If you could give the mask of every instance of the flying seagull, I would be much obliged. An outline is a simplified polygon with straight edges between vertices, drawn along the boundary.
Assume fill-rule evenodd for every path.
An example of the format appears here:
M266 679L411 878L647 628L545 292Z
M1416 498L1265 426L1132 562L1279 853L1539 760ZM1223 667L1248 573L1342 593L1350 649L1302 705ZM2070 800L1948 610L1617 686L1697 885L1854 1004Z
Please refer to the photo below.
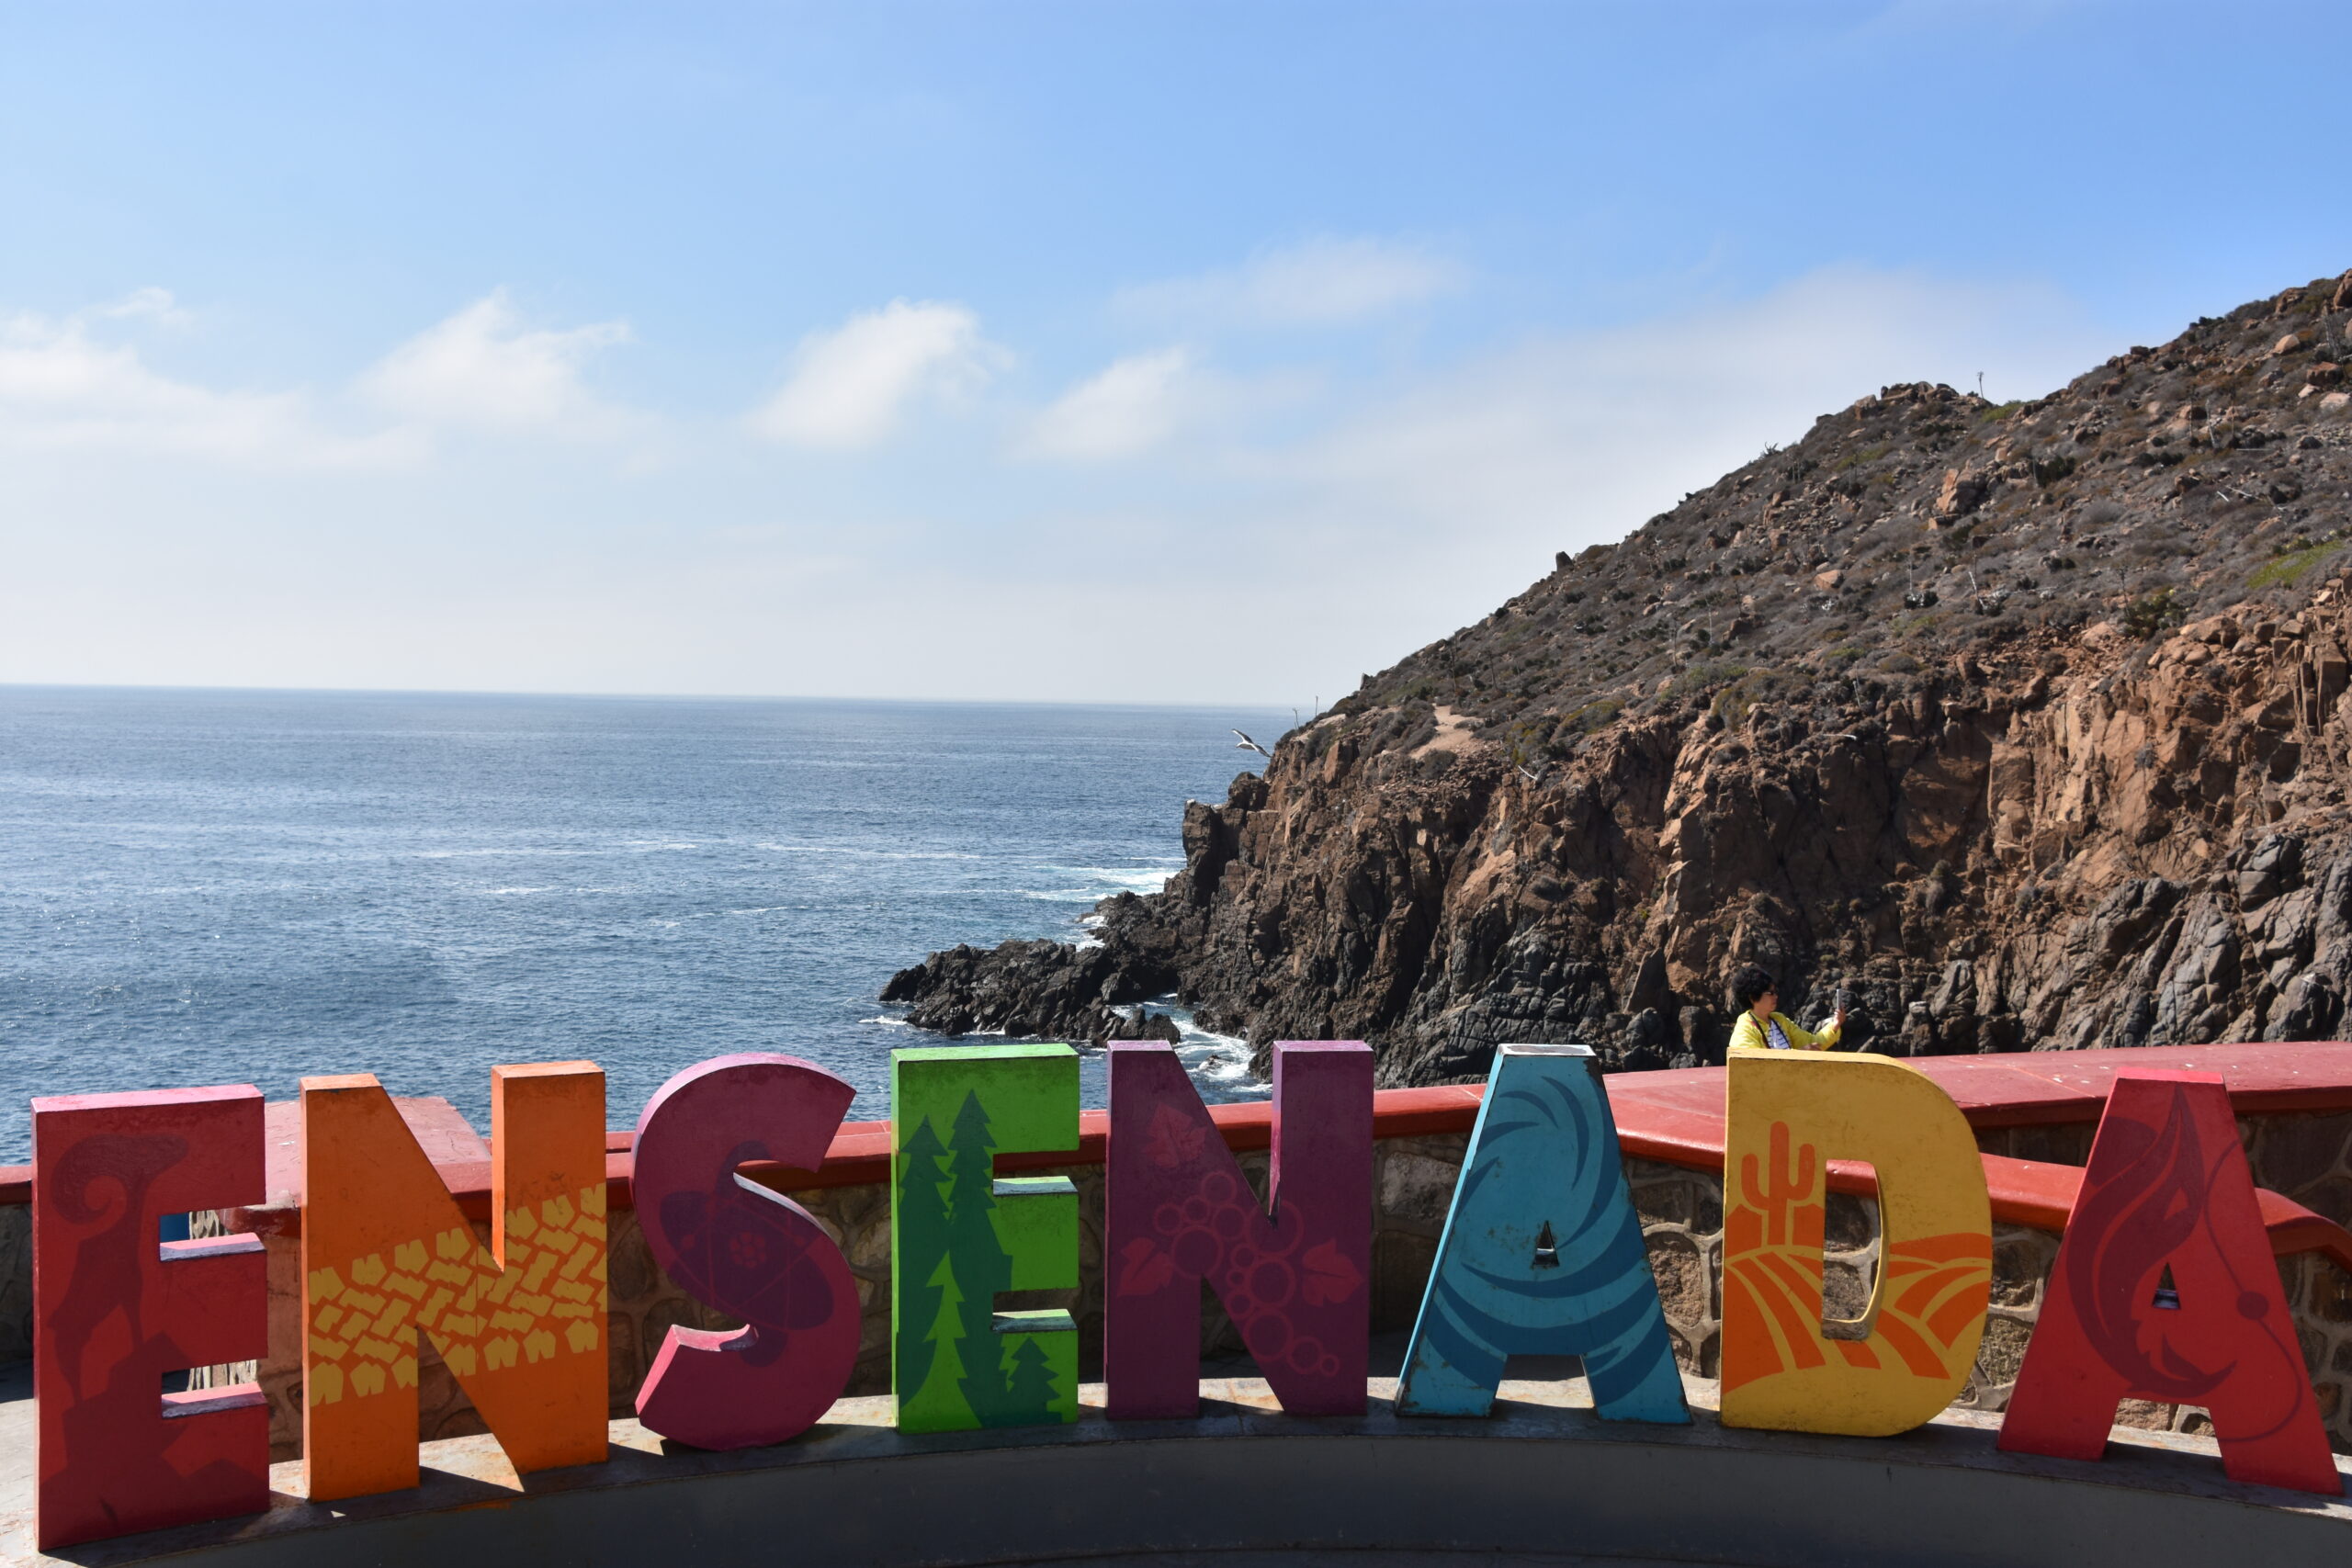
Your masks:
M1272 754L1242 731L1236 728L1231 731L1239 738L1235 749L1254 751L1271 761Z
M1542 771L1530 769L1521 763L1518 768L1519 773L1527 779L1530 784L1540 784L1544 776Z

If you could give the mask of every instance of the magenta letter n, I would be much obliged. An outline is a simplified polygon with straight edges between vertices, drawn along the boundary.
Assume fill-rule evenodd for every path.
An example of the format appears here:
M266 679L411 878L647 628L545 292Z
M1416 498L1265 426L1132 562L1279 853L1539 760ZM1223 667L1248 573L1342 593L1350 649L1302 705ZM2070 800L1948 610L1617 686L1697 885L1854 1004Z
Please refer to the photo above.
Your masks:
M268 1409L257 1385L165 1394L165 1374L266 1355L266 1303L262 1242L253 1235L161 1242L162 1216L262 1202L266 1185L263 1099L254 1087L235 1087L33 1099L35 1382L39 1432L38 1542L42 1549L263 1510L268 1506Z
M1114 1043L1110 1046L1104 1365L1111 1419L1187 1418L1198 1414L1201 1280L1210 1282L1284 1410L1302 1416L1361 1415L1365 1407L1368 1359L1373 1070L1370 1050L1361 1043L1278 1043L1273 1049L1272 1163L1266 1214L1171 1049L1162 1044Z

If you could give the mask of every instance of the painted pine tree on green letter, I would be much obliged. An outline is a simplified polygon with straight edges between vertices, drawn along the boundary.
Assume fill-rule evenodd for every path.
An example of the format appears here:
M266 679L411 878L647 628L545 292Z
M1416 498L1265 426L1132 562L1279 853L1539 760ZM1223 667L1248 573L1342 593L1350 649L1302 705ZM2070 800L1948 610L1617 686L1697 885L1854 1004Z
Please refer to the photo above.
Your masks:
M995 1232L993 1142L989 1115L977 1090L968 1091L954 1120L949 1141L949 1260L963 1295L962 1320L965 1336L974 1345L962 1388L977 1421L983 1427L1014 1424L1004 1370L994 1335L996 1296L1011 1288L1012 1258Z
M900 1151L900 1167L892 1221L896 1233L896 1267L904 1270L896 1330L894 1386L904 1389L921 1389L931 1372L933 1326L939 1319L939 1293L933 1275L944 1263L949 1236L949 1211L944 1196L941 1161L946 1152L928 1117L922 1118Z
M950 1261L943 1257L926 1284L940 1304L927 1335L928 1373L911 1396L901 1401L900 1424L910 1429L925 1431L969 1429L976 1419L961 1388L967 1381L960 1344L967 1333L959 1311L963 1302ZM997 1347L989 1336L975 1348L992 1358Z
M1058 1386L1048 1357L1035 1336L1022 1336L1012 1357L1008 1405L1010 1412L1021 1425L1050 1424L1063 1419L1057 1402Z

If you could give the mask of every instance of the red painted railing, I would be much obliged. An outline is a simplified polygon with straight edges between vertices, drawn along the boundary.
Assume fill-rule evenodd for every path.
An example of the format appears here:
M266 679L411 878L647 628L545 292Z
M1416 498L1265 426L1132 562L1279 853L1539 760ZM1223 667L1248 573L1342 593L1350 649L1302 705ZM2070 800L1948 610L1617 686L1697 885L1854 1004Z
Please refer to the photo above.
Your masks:
M2224 1075L2235 1110L2252 1115L2352 1111L2352 1043L2264 1043L1920 1059L1910 1064L1937 1079L1977 1128L2094 1122L2117 1070L2136 1067L2214 1071ZM1694 1068L1613 1076L1606 1079L1623 1153L1690 1168L1722 1170L1724 1069ZM1986 1155L1984 1159L1995 1219L2052 1231L2064 1229L2082 1176L2078 1167ZM402 1100L402 1109L452 1190L473 1218L489 1217L488 1148L445 1100ZM819 1169L748 1167L754 1179L786 1190L879 1184L887 1179L891 1154L888 1122L844 1123ZM1374 1098L1375 1137L1391 1138L1470 1131L1484 1092L1475 1085L1380 1091ZM2277 1253L2321 1251L2352 1271L2352 1231L2271 1190L2259 1198ZM269 1107L271 1206L290 1211L299 1187L292 1104ZM1002 1156L997 1163L1005 1171L1100 1164L1104 1158L1107 1114L1081 1112L1079 1147L1073 1151ZM1228 1145L1238 1151L1262 1150L1272 1143L1272 1107L1257 1102L1213 1107L1210 1113ZM631 1133L615 1131L607 1139L610 1201L618 1207L630 1204ZM0 1167L0 1204L29 1201L30 1168ZM1834 1161L1832 1189L1866 1195L1874 1190L1865 1168Z

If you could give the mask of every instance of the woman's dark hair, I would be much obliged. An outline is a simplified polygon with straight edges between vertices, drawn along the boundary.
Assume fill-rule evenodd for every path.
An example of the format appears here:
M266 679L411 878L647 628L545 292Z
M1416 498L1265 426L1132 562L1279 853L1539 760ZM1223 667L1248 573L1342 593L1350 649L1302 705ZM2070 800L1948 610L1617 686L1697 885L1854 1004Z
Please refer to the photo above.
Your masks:
M1764 995L1778 990L1773 976L1760 966L1752 964L1742 966L1732 977L1732 991L1741 1009L1752 1009L1757 1000Z

